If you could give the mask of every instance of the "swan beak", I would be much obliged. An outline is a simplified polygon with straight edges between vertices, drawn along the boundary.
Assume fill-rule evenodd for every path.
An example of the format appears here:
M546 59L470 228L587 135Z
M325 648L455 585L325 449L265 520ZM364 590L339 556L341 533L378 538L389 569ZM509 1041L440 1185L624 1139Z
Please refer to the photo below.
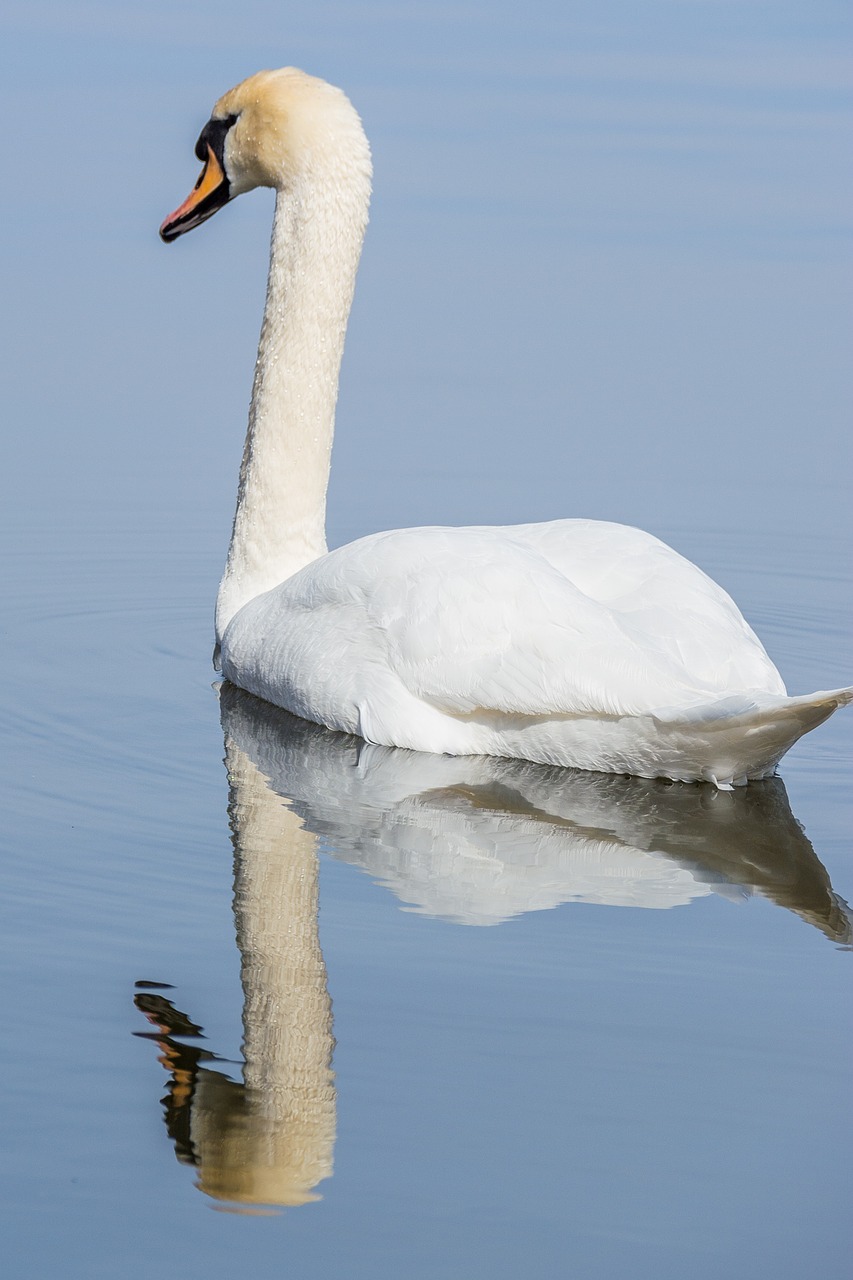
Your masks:
M158 233L164 242L169 243L209 218L230 199L230 183L212 148L208 145L205 165L193 190L184 202L164 220Z

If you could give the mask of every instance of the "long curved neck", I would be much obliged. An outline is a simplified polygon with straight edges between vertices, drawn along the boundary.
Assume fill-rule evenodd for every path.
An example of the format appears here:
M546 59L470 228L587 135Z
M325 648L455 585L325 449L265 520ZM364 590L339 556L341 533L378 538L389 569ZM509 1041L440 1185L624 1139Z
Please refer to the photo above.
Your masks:
M269 278L231 542L217 601L216 632L220 642L229 621L245 603L292 576L299 569L325 553L325 507L340 364L367 214L370 188L369 169L363 165L346 166L338 157L334 165L316 162L302 180L277 193L272 236Z

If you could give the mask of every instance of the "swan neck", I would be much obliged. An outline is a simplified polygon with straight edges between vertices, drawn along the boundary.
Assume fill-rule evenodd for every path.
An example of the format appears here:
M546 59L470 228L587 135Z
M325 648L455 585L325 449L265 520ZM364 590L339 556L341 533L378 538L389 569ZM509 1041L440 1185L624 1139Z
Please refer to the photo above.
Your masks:
M234 614L252 599L280 583L326 552L325 509L340 367L357 266L367 218L370 184L368 163L341 175L339 167L327 172L320 165L285 191L277 191L272 237L269 276L231 543L217 602L216 630L218 642Z

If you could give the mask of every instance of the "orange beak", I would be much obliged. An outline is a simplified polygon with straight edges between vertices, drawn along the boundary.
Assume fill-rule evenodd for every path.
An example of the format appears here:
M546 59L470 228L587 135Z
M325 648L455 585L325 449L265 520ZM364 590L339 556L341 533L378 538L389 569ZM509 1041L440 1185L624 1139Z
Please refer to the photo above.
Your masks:
M230 183L212 148L208 145L205 165L193 190L184 202L164 220L159 230L160 238L169 243L209 218L230 199Z

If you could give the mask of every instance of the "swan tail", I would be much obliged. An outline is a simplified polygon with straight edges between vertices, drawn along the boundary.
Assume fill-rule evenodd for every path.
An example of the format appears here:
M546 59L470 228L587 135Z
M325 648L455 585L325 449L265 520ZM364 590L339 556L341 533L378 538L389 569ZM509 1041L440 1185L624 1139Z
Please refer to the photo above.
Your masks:
M723 789L770 776L780 760L799 738L822 723L838 708L853 702L853 687L794 697L762 694L731 696L691 708L657 712L654 718L661 736L676 750L692 761L690 768L694 779L708 781Z

